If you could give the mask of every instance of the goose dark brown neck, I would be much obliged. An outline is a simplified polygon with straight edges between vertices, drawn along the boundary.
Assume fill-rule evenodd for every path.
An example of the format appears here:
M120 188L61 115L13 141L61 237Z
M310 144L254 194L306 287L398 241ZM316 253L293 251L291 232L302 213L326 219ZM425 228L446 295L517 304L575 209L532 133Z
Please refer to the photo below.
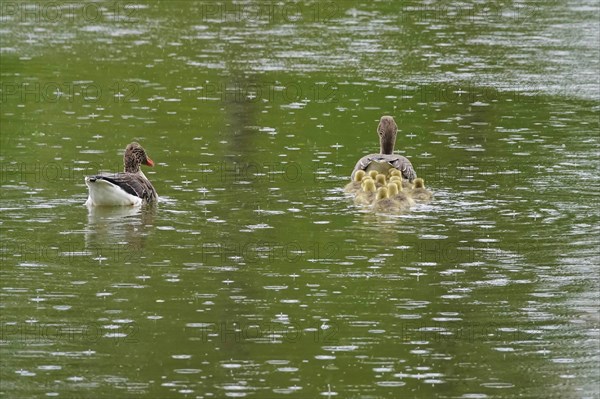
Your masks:
M138 173L140 170L140 165L144 162L145 156L143 149L137 147L128 147L125 152L124 157L124 168L125 172L132 173Z
M379 136L380 142L380 153L383 154L389 155L393 154L395 143L397 131L397 126L394 120L391 116L383 116L380 120L377 130Z
M125 158L124 161L124 171L130 173L135 173L139 172L140 168L140 162L134 157L130 157L132 158Z
M383 154L393 154L395 144L395 140L391 137L386 137L385 135L380 138L380 153Z

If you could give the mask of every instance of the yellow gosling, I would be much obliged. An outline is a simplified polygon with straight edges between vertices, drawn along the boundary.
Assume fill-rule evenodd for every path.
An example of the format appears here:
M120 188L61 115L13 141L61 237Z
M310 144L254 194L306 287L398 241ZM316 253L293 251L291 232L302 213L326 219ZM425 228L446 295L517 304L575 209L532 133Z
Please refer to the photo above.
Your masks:
M400 177L402 176L400 171L398 169L392 168L391 170L390 168L389 175L391 177L396 176Z
M355 198L355 203L364 205L368 205L372 203L373 199L374 199L376 190L375 183L372 179L365 179L362 184L362 188L357 194Z
M345 186L344 191L347 192L353 193L361 189L361 185L362 181L366 174L364 170L359 170L354 174L354 178L353 181L349 183Z
M412 190L412 184L408 182L408 181L401 178L402 177L393 176L389 181L398 183L399 189L399 191L404 191L408 190L408 191Z
M396 212L400 210L399 206L393 199L389 198L389 192L387 187L380 187L377 191L374 201L372 205L373 210L377 211L390 212Z
M367 176L364 177L361 183L361 190L364 191L365 191L365 185L366 187L367 182L373 182L371 183L375 184L375 182L371 177Z
M400 210L407 210L416 203L409 197L406 193L402 192L402 181L393 181L387 186L394 186L395 189L388 190L390 193L389 197L397 203Z
M427 201L431 200L432 196L431 192L425 188L424 180L422 178L418 178L413 181L414 185L413 189L408 193L414 200L419 201Z
M398 176L394 176L396 175L392 176L391 176L389 180L391 181L389 182L396 182L396 181L400 182L401 185L402 183L402 178Z
M392 200L397 204L398 210L407 210L414 205L414 201L404 193L400 192L401 188L401 182L400 186L397 181L395 182L390 182L387 187L388 187L388 197Z

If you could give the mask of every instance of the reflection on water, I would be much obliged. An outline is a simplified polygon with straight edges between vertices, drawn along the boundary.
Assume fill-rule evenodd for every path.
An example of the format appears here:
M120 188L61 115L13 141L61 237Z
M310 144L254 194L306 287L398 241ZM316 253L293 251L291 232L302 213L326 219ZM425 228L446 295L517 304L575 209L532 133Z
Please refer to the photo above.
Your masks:
M97 254L98 261L114 257L117 262L123 262L129 257L133 257L138 253L142 252L147 244L148 236L152 234L156 210L156 206L134 207L102 207L88 206L88 222L85 229L85 247L88 252Z
M87 5L98 17L82 16L83 5L51 6L53 20L35 4L14 3L2 16L1 207L2 236L0 370L1 390L11 397L55 396L240 397L544 397L551 391L561 398L597 396L598 354L598 230L598 33L596 8L590 3L461 4L318 2L272 4L272 16L237 13L247 5L186 2L186 13L160 2L123 6L101 2ZM393 114L399 126L398 153L407 156L436 198L395 216L363 210L342 192L357 158L377 150L376 124L382 114ZM155 208L84 208L87 191L82 177L100 170L120 170L122 147L139 139L158 162L148 175L162 197Z

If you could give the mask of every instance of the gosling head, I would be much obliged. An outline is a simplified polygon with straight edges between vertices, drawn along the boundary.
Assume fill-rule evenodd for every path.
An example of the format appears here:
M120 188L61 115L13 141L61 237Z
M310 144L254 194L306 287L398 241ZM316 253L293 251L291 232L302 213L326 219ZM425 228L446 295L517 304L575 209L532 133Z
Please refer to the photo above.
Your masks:
M403 190L403 181L401 177L396 176L392 176L390 180L390 182L392 182L396 184L399 192Z
M376 190L375 182L371 179L365 179L362 184L362 188L364 192L375 192Z
M393 168L391 169L390 170L389 174L391 177L396 176L400 177L402 176L400 171L397 169Z
M363 170L359 170L355 173L354 177L354 181L358 182L362 181L363 178L366 174L367 173Z
M377 190L376 199L376 200L380 200L384 199L389 198L389 196L388 189L385 187L381 187Z
M381 174L379 174L376 176L376 180L375 180L377 184L384 185L386 184L386 180L385 175Z

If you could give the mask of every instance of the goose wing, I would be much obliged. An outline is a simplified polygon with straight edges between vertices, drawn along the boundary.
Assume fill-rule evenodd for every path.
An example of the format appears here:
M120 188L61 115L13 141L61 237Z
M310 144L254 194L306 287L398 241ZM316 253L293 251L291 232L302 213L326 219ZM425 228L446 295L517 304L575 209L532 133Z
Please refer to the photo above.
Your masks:
M417 176L411 163L407 158L399 155L377 154L370 154L359 159L352 173L351 178L353 179L356 171L361 170L366 170L373 162L386 163L392 167L400 170L404 178L405 178L412 182ZM381 170L380 166L374 169Z
M410 182L417 178L416 173L410 161L406 158L402 156L395 156L394 160L390 162L393 167L401 171L402 175Z
M91 182L99 179L104 180L117 186L126 192L134 196L136 196L148 202L154 201L157 197L156 192L150 181L141 173L115 173L117 174L105 175L99 175L90 177Z

